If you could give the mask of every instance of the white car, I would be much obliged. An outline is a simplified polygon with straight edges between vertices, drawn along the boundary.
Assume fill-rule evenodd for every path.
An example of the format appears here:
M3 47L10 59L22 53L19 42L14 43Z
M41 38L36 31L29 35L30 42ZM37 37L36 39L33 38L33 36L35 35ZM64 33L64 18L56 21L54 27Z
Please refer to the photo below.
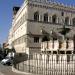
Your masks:
M11 53L7 53L9 54L0 62L5 65L8 64L9 65L13 63L13 59L15 54L14 52L9 52Z
M0 62L5 65L8 64L9 65L13 63L13 60L11 58L7 57Z
M13 63L13 59L15 55L15 53L13 52L9 52L7 56L0 62L5 65L8 64L9 65Z

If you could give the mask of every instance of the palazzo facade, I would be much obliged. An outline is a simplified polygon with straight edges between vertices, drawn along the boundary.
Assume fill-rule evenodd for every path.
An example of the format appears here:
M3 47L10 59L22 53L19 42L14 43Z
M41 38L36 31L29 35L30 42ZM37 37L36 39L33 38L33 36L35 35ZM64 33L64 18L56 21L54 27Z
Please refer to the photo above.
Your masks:
M24 2L18 11L13 17L12 24L12 26L9 32L9 36L10 38L8 39L8 43L10 42L15 47L16 51L16 52L20 53L25 52L29 54L30 53L36 52L40 52L41 50L41 43L45 41L55 40L60 39L70 40L74 40L75 34L75 7L68 6L61 4L53 2L46 0L25 0Z

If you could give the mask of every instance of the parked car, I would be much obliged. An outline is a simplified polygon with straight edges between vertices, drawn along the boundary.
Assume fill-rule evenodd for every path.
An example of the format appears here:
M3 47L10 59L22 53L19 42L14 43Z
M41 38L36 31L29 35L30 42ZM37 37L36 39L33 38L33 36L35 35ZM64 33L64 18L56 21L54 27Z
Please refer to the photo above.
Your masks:
M4 65L10 65L14 62L13 61L11 58L7 57L0 62Z
M11 53L7 53L9 54L0 62L5 65L9 65L13 64L13 61L15 53L13 52L9 52Z

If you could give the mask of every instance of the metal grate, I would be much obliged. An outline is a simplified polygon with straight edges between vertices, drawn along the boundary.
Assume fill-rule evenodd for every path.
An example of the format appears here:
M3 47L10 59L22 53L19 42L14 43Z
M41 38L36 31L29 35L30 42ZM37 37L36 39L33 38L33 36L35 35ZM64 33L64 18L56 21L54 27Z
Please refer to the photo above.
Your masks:
M75 54L52 54L54 55L50 54L35 54L37 53L33 54L33 56L31 54L28 59L28 60L18 64L16 66L17 69L23 71L36 74L41 75L75 75ZM32 56L32 58L30 57Z

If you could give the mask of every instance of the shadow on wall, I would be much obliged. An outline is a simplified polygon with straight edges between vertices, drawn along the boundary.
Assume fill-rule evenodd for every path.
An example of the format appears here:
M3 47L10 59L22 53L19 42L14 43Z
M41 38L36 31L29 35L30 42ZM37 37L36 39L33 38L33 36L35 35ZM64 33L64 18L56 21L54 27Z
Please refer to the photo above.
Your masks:
M15 55L14 62L15 64L18 63L25 61L28 59L28 54L24 53L18 53L16 54Z

